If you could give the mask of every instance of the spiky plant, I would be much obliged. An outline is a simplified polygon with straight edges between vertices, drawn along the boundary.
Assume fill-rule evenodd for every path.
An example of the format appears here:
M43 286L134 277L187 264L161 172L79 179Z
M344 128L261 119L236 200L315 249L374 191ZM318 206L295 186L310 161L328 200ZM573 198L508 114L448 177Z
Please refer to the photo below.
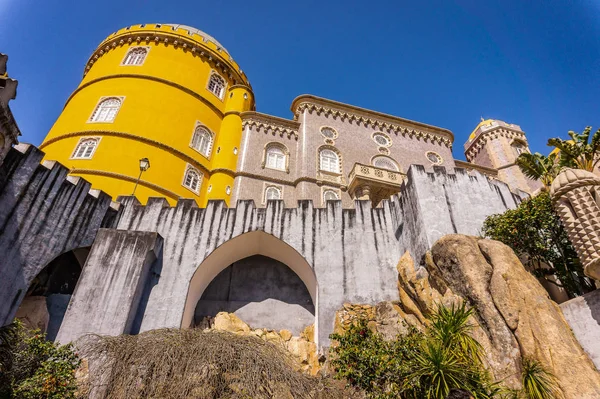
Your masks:
M528 177L532 179L541 181L547 189L549 188L552 182L559 172L560 170L560 166L558 160L558 153L555 152L545 156L537 152L533 154L525 152L520 154L516 161L516 163L524 174Z
M582 169L593 172L600 160L599 154L600 148L600 128L595 133L591 134L591 126L587 126L581 134L571 131L567 132L571 139L565 140L558 138L553 138L548 140L548 145L556 147L560 152L560 166Z
M473 327L469 322L469 318L473 313L473 308L467 308L464 302L459 305L453 304L449 307L439 304L437 310L431 317L431 321L430 334L434 341L438 342L444 347L449 347L457 349L456 353L466 359L475 359L481 362L482 348L478 341L472 337L470 333Z
M554 376L543 367L538 361L524 357L522 364L522 383L523 387L521 396L525 399L558 399L562 397Z

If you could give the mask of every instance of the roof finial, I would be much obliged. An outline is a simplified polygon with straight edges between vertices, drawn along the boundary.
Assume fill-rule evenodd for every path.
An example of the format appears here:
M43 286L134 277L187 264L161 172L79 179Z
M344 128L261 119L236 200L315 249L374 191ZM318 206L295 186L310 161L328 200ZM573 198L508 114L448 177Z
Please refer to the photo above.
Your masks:
M484 122L484 119L481 115L480 118L481 122Z

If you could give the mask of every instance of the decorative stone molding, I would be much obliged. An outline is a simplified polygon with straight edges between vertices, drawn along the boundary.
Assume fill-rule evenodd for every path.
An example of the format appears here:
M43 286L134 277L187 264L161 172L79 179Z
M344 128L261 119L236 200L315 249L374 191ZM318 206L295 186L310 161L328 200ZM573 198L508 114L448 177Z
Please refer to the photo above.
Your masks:
M202 40L194 40L195 37L202 38L197 34L193 34L186 37L175 30L141 25L137 25L129 28L123 29L110 36L99 45L87 62L84 73L84 77L98 59L118 46L130 45L153 44L158 45L159 43L168 46L172 46L177 49L188 52L194 56L198 56L210 64L214 69L219 70L221 74L227 76L233 84L243 84L250 87L250 83L245 75L239 67L228 54L219 51L219 47L213 49L209 46L209 42Z
M468 147L465 152L466 159L471 162L486 144L490 141L501 137L505 137L511 140L515 140L525 144L527 147L527 141L524 132L509 129L502 127L498 127L482 133L474 139L472 143Z
M299 116L306 110L310 113L315 112L319 115L323 114L328 117L346 119L352 123L360 124L391 133L407 135L411 138L421 139L436 142L451 149L454 138L450 131L397 117L376 112L313 96L300 96L293 101L292 108L294 115L294 120L298 120Z
M552 197L553 205L560 217L567 231L569 238L573 244L583 264L585 274L596 280L600 280L600 178L590 172L584 170L566 168L556 177L551 186L550 193Z
M289 139L293 138L297 140L298 138L298 131L300 123L281 118L259 113L251 111L241 113L242 123L242 128L250 127L260 132L261 131L282 137L286 136Z
M463 168L469 171L473 170L478 171L484 175L497 179L498 175L498 170L467 162L459 160L455 160L455 165L459 168Z
M290 172L289 164L290 160L290 152L287 146L281 143L277 142L270 142L265 144L263 149L263 153L261 165L262 169L267 168L280 171L285 172L289 174ZM268 150L271 148L279 148L283 152L285 159L285 165L284 169L271 168L266 165Z

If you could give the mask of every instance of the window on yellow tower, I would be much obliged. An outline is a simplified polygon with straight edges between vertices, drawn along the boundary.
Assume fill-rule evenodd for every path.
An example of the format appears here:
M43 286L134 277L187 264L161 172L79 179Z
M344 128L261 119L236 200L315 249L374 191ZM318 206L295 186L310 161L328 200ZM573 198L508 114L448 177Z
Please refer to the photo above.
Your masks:
M186 171L183 182L183 185L194 193L199 194L202 176L202 174L194 168L189 165Z
M109 98L104 98L99 102L91 116L89 122L105 123L112 123L114 120L121 106L122 102L121 98L113 97L107 97Z
M97 147L99 142L99 138L81 138L78 143L70 159L91 159Z
M207 88L211 92L217 96L218 98L222 99L225 91L226 83L224 79L220 75L213 71L213 72L210 76Z
M143 64L148 53L148 49L145 47L134 47L129 50L126 55L121 65L141 65Z
M195 130L192 138L191 147L207 157L209 158L212 147L213 135L205 128L201 126L197 126Z

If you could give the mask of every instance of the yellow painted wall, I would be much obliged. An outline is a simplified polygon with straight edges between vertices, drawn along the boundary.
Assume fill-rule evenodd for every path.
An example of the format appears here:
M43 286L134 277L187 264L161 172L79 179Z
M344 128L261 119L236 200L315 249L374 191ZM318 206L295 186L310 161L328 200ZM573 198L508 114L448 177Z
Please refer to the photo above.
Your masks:
M92 61L79 87L69 99L63 111L41 145L47 160L56 160L73 170L72 174L83 177L92 183L93 188L101 189L115 198L120 195L130 195L139 173L139 159L145 157L150 159L150 169L144 173L135 194L143 204L152 196L164 197L173 205L178 197L195 199L200 206L205 206L208 199L222 199L229 203L228 185L233 191L233 177L236 167L242 128L239 113L254 108L254 99L246 78L224 50L218 51L214 42L205 43L198 34L189 35L186 30L175 31L166 26L147 25L120 30L103 42L91 57ZM123 103L113 123L90 123L89 119L101 98L110 96L123 97ZM208 158L190 147L191 139L198 121L215 134L211 154ZM102 137L92 159L70 159L81 137ZM204 174L199 196L182 185L188 163ZM129 49L138 45L150 49L142 66L127 66L121 65ZM227 89L222 100L206 89L212 70L227 80ZM160 41L153 40L160 35Z

